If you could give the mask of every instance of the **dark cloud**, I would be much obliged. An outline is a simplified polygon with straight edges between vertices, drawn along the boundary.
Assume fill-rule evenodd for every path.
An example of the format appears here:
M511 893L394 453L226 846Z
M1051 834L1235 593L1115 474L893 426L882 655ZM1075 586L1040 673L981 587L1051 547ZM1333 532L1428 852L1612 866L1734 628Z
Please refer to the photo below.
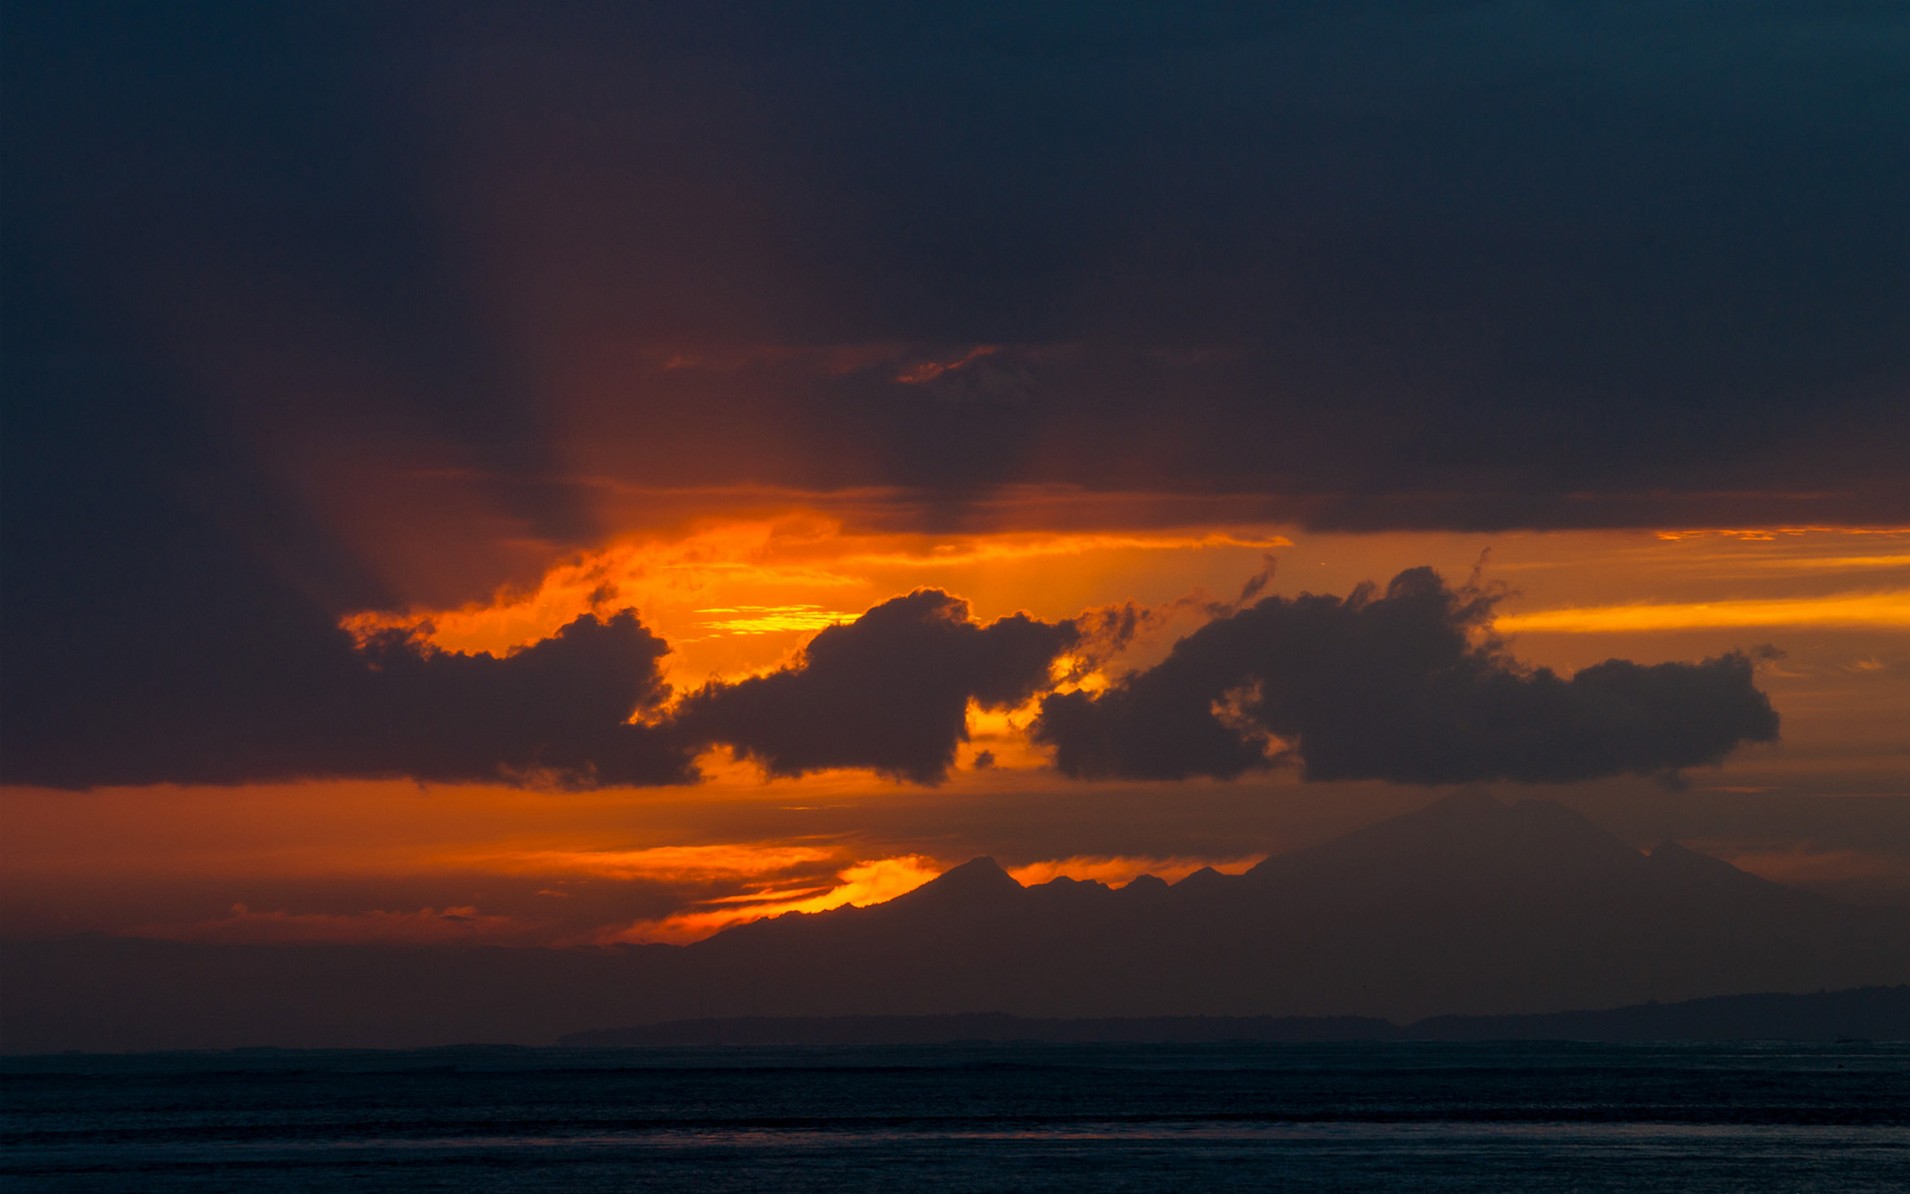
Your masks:
M696 778L687 753L666 726L628 723L634 714L655 714L670 694L658 666L669 647L640 623L633 610L624 610L606 620L584 615L561 629L555 636L500 657L437 652L394 631L372 639L364 650L374 677L363 686L365 703L351 715L360 726L362 756L336 768L349 773L387 772L440 780L503 778L511 781L582 787L690 782Z
M243 663L236 655L211 660L141 694L149 703L131 709L117 693L41 710L9 707L5 781L71 787L168 782L226 783L314 777L389 777L570 787L688 783L696 778L690 754L667 727L628 722L633 715L654 712L669 695L658 664L669 648L626 610L606 620L583 616L543 641L500 657L442 652L400 632L381 632L357 649L341 630L318 636L301 658L285 651L286 641L256 643L263 653Z
M1210 623L1176 643L1166 659L1102 692L1046 696L1031 735L1053 749L1057 768L1075 778L1231 777L1290 758L1309 780L1375 779L1430 784L1506 779L1528 782L1571 781L1623 773L1662 774L1719 761L1740 743L1775 740L1779 722L1745 655L1649 666L1614 659L1582 670L1566 681L1548 669L1520 666L1489 633L1493 596L1476 588L1450 590L1432 569L1403 571L1380 593L1365 585L1343 599L1324 595L1271 598Z
M970 620L968 603L937 590L920 590L876 606L852 623L834 626L815 635L796 664L775 673L732 684L714 683L688 696L678 708L675 725L687 738L728 744L775 775L791 776L825 768L860 767L920 783L939 783L953 765L958 745L967 740L966 711L971 700L985 708L1011 708L1047 686L1052 662L1079 638L1073 622L1050 624L1018 614L983 625Z
M1910 436L1900 397L1910 379L1910 230L1899 214L1910 158L1885 152L1910 121L1910 16L1900 6L1778 1L1753 5L1298 5L1261 15L1227 4L1145 6L894 5L859 13L824 4L589 7L336 4L322 14L207 4L158 15L75 3L8 6L8 234L80 292L117 346L250 358L246 376L193 396L194 410L243 408L266 448L295 460L375 428L393 468L461 466L491 501L540 537L574 542L602 531L562 464L592 446L624 482L912 486L976 496L1005 481L1232 490L1276 498L1275 511L1323 527L1470 527L1873 522L1910 518L1910 489L1888 444ZM640 348L665 361L766 349L751 369L634 369ZM856 368L833 349L892 346Z
M240 429L209 416L190 378L122 326L89 318L87 298L9 237L7 278L32 298L6 307L0 518L0 781L70 787L370 775L561 784L685 782L695 777L688 758L661 730L622 723L664 698L657 664L667 647L627 613L604 623L580 619L553 639L500 659L432 652L419 643L386 636L359 650L338 622L347 611L400 604L349 548L249 457Z
M1490 5L1094 6L882 5L185 4L164 7L25 0L3 7L0 34L0 287L0 718L6 774L60 781L206 775L205 751L253 740L275 760L312 694L351 691L365 665L335 628L354 609L457 605L608 533L590 486L900 487L921 525L955 525L1010 483L1239 496L1226 520L1291 518L1317 528L1469 528L1905 522L1910 366L1910 155L1886 152L1910 125L1910 13L1892 4Z

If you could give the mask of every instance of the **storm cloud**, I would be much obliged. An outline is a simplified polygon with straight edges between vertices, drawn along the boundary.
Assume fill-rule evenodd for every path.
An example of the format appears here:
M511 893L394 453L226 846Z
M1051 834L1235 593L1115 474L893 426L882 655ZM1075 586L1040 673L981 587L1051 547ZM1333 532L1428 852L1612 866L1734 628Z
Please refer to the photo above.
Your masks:
M549 638L501 656L439 652L397 632L387 632L365 645L373 677L363 685L365 704L351 714L359 733L339 735L344 743L359 742L365 753L345 769L358 773L395 772L429 780L488 779L577 787L690 782L696 777L688 755L666 727L629 721L636 714L654 715L671 693L659 670L668 645L642 625L631 609L606 618L582 615Z
M967 740L966 713L971 701L984 708L1013 708L1047 686L1053 661L1081 637L1073 622L1047 623L1019 613L985 625L972 621L966 601L926 588L874 607L855 621L820 631L792 667L732 684L714 683L688 696L678 708L675 726L690 739L724 743L759 762L771 775L792 776L824 768L860 767L919 783L938 783L954 764L958 746Z
M1739 653L1694 663L1641 665L1614 658L1564 679L1548 669L1521 666L1489 632L1493 597L1475 588L1453 590L1432 569L1418 568L1398 574L1382 591L1364 585L1343 598L1324 595L1273 597L1210 623L1176 643L1166 659L1100 693L1057 693L1045 697L1031 736L1052 749L1057 769L1076 778L1232 777L1282 762L1298 762L1306 780L1376 779L1421 784L1501 780L1551 783L1630 773L1663 775L1721 760L1740 743L1775 740L1779 721L1768 699L1755 687L1751 659Z

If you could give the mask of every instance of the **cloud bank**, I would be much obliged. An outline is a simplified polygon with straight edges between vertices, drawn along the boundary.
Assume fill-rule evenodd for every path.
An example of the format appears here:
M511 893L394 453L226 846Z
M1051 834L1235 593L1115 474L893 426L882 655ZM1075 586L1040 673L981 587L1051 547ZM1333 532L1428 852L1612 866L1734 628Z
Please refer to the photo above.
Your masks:
M384 632L355 647L343 630L319 637L309 653L209 656L179 673L168 688L156 686L131 710L125 694L106 691L64 707L10 706L0 775L7 782L78 788L117 784L226 783L320 777L402 777L441 782L493 782L564 787L693 782L692 756L668 727L629 722L634 715L655 712L670 695L659 668L668 647L627 609L606 619L581 616L551 638L501 656L451 654L401 632Z
M676 714L676 727L694 740L727 744L759 762L770 775L791 776L830 767L859 767L920 783L938 783L952 767L959 744L967 740L966 713L970 701L989 709L1013 708L1047 686L1052 662L1082 637L1073 621L1049 624L1020 613L983 626L970 619L967 602L937 590L926 589L882 603L855 621L819 632L794 666L734 684L712 684L686 698Z
M1627 773L1665 774L1720 760L1740 743L1774 741L1779 720L1767 697L1754 686L1751 660L1739 653L1703 661L1644 666L1616 658L1582 670L1567 681L1548 669L1522 667L1489 632L1492 596L1474 588L1452 590L1429 568L1400 572L1382 592L1364 585L1347 596L1273 597L1214 621L1179 641L1161 664L1128 676L1104 693L1057 693L1045 697L1031 736L1052 749L1058 770L1080 779L1231 777L1286 761L1298 762L1306 780L1375 779L1420 784L1490 781L1561 782Z
M382 631L355 645L334 627L328 652L303 660L315 673L277 668L269 656L183 676L174 702L160 698L124 731L53 708L33 710L40 733L21 734L14 716L0 773L8 781L71 787L164 782L224 782L322 776L387 776L580 788L696 783L695 755L722 746L783 778L831 768L863 768L895 780L934 785L946 778L967 735L968 708L1011 709L1040 697L1031 738L1052 751L1055 769L1074 780L1229 777L1294 762L1307 780L1379 779L1419 785L1483 781L1564 782L1630 773L1667 775L1720 760L1742 743L1775 740L1779 721L1745 654L1648 666L1613 658L1567 678L1516 662L1490 631L1493 594L1449 587L1430 568L1417 568L1345 596L1268 597L1246 607L1215 606L1213 620L1175 643L1165 659L1100 691L1055 691L1057 663L1105 659L1131 637L1139 615L1134 607L1110 607L1052 624L1021 613L981 624L965 600L931 588L896 597L814 636L796 660L769 675L708 684L673 701L659 666L669 647L630 611L578 618L549 639L503 655L447 653L404 631Z

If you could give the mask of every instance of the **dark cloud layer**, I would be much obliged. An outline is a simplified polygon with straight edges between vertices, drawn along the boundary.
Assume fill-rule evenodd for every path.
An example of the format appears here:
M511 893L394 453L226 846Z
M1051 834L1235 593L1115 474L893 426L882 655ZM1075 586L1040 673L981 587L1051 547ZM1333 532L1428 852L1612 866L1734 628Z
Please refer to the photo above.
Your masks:
M971 700L985 708L1011 708L1047 686L1052 662L1080 637L1073 622L1050 624L1019 614L982 625L970 620L967 603L937 590L921 590L874 607L854 622L820 631L791 668L733 684L713 684L687 697L677 712L676 727L691 739L724 743L759 762L770 774L789 776L831 767L860 767L920 783L938 783L953 765L958 745L967 740L966 711Z
M136 705L111 692L75 705L31 707L26 701L8 707L4 780L70 787L167 782L227 783L317 777L389 777L570 787L694 782L692 755L666 727L628 723L632 715L654 711L669 695L658 666L668 647L625 610L607 620L581 616L549 639L501 657L440 652L399 632L380 633L358 648L335 627L291 668L278 644L244 664L235 655L182 671L171 684L146 690Z
M74 704L12 700L0 773L6 781L62 786L380 776L576 787L695 783L697 751L723 745L779 776L855 767L927 785L944 780L965 740L967 708L1010 709L1050 689L1055 662L1068 652L1098 658L1132 637L1139 614L1124 606L1053 624L1018 614L982 625L963 599L922 589L817 634L792 664L766 676L706 686L672 705L658 665L669 648L626 610L608 619L582 616L549 639L504 655L446 653L407 633L386 630L356 645L336 626L278 627L279 641L246 638L195 661L162 643L155 657L121 661L101 652L133 646L104 628L94 641L69 624L39 642L89 676L181 669ZM1472 588L1455 592L1424 567L1342 598L1308 595L1213 608L1214 620L1176 643L1166 660L1099 693L1048 693L1031 733L1073 779L1231 777L1291 759L1309 780L1372 779L1431 784L1481 780L1566 781L1630 772L1660 774L1719 760L1740 743L1775 739L1778 720L1743 655L1652 667L1611 659L1570 678L1518 665L1488 633L1493 597Z
M1372 779L1429 784L1498 780L1545 782L1580 780L1623 773L1663 774L1720 760L1738 744L1775 740L1779 721L1744 655L1646 666L1615 659L1582 670L1566 681L1548 669L1521 667L1488 632L1492 597L1475 589L1453 591L1429 568L1396 576L1381 594L1366 585L1343 599L1321 595L1272 598L1212 622L1178 642L1164 661L1098 694L1066 693L1046 697L1032 736L1053 749L1058 769L1077 778L1231 777L1290 758L1309 780Z
M203 757L214 746L278 760L310 694L350 691L365 663L335 631L353 609L456 604L605 534L591 486L893 486L915 491L925 524L954 524L1004 482L1242 494L1247 515L1335 528L1714 525L1909 521L1910 361L1910 155L1888 152L1910 129L1910 13L1901 5L1798 0L1751 4L928 5L126 4L23 0L0 9L0 287L0 727L8 776L191 776L240 766Z
M1881 151L1910 129L1910 15L1898 4L1301 5L1268 14L1230 4L1027 6L337 4L325 8L10 4L6 19L9 244L79 295L105 353L227 358L179 395L129 392L114 402L219 423L240 407L265 449L296 458L372 433L393 463L480 478L485 497L539 537L575 542L598 533L585 492L559 468L579 444L614 445L626 482L917 486L957 496L1020 480L1248 491L1319 527L1584 526L1910 518L1910 490L1888 444L1910 436L1901 396L1910 380L1910 230L1899 215L1910 159ZM923 382L921 364L968 361Z
M654 714L670 694L658 667L667 647L627 609L606 620L584 615L561 629L556 636L501 657L435 652L393 631L372 640L365 648L375 678L364 686L366 701L351 716L362 728L355 740L365 755L340 769L358 774L392 771L425 779L449 780L500 777L513 781L587 787L687 782L696 778L688 753L666 727L628 723L633 714ZM349 745L355 735L339 735Z

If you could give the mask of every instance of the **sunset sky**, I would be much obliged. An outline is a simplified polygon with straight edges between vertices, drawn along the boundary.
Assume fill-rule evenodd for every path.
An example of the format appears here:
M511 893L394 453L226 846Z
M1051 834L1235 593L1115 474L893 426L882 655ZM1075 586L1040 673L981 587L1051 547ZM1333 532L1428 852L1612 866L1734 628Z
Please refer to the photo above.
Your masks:
M1125 5L1005 5L9 4L4 21L5 376L0 434L0 933L15 938L96 932L187 941L686 942L761 915L889 899L980 853L1027 881L1235 870L1468 788L1562 801L1640 847L1672 837L1759 874L1869 903L1910 904L1910 22L1900 5L1814 3Z

